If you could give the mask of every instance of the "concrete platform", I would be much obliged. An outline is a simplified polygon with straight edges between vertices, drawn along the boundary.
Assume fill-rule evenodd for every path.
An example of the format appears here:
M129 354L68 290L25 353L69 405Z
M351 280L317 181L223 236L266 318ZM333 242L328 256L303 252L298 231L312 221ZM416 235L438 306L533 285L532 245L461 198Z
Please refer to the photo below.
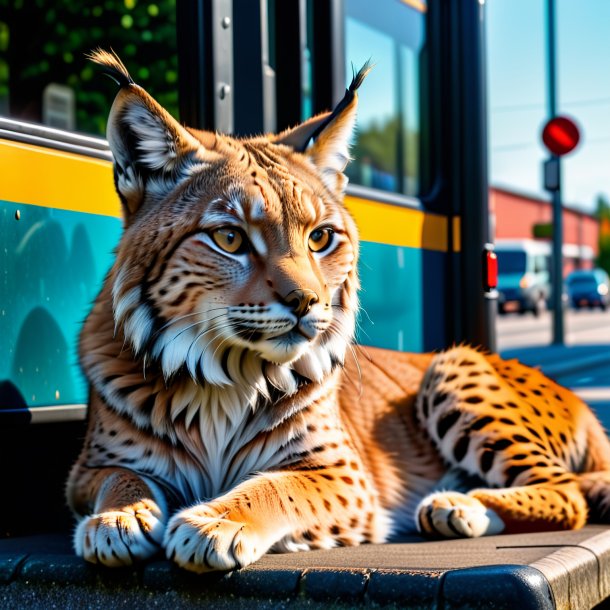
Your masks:
M295 554L264 556L256 565L233 573L196 576L179 570L161 557L135 569L111 570L89 565L73 555L67 533L0 539L0 609L49 609L172 608L352 608L356 606L450 610L459 608L502 609L506 610L589 609L601 604L610 609L610 527L591 524L580 531L498 536L479 539L435 542L412 538L393 544L365 546ZM32 415L4 411L0 435L0 456L4 464L18 467L3 469L1 483L23 501L20 505L0 500L0 525L13 524L13 530L2 529L2 533L66 528L68 519L61 492L64 478L80 447L84 410L76 412L69 424L55 412L38 414L35 426ZM560 381L572 372L606 364L610 358L610 350L599 345L595 350L563 348L503 354L537 365Z
M398 543L292 554L268 555L252 566L232 573L197 576L182 571L160 558L135 569L110 570L89 565L73 555L67 535L45 535L0 540L0 608L187 608L196 607L217 608L345 608L357 606L444 609L462 608L527 609L590 609L610 597L610 530L607 526L591 525L579 531L497 536L471 540L430 541L414 538Z

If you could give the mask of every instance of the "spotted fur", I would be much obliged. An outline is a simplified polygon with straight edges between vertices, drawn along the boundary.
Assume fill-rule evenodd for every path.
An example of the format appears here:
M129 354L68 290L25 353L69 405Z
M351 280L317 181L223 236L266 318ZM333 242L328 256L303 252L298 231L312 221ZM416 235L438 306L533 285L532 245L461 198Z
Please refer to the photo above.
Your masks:
M124 209L125 227L114 264L86 322L81 338L81 361L91 387L88 433L68 482L68 501L79 519L74 538L75 551L89 561L110 566L129 565L161 550L178 565L196 572L231 569L248 565L269 550L289 551L386 541L395 535L417 530L440 536L475 536L507 530L578 527L585 522L589 502L593 516L608 520L610 446L600 426L584 403L534 370L462 346L436 356L392 353L352 346L358 292L356 227L342 204L350 135L354 122L361 71L337 108L280 135L240 139L183 128L134 82L116 56L100 51L93 56L121 86L109 117L108 135L115 159L115 182Z
M495 355L486 355L471 349L458 347L436 356L426 372L417 400L416 413L447 464L474 477L479 484L466 495L444 492L425 498L419 508L419 526L422 531L445 536L463 536L463 522L469 520L484 533L577 528L585 524L588 515L602 521L610 521L610 444L601 426L588 407L571 392L544 376L540 371L525 366L516 361L504 361ZM453 527L454 505L472 516L460 517Z

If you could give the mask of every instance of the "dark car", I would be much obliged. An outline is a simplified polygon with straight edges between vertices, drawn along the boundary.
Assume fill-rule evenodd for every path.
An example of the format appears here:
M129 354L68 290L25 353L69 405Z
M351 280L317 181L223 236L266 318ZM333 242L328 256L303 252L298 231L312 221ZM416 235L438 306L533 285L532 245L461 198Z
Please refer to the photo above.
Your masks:
M566 279L566 285L570 304L573 308L578 309L582 307L599 307L603 310L606 310L610 302L610 282L608 274L603 269L592 269L590 270L581 270L575 271L569 274Z

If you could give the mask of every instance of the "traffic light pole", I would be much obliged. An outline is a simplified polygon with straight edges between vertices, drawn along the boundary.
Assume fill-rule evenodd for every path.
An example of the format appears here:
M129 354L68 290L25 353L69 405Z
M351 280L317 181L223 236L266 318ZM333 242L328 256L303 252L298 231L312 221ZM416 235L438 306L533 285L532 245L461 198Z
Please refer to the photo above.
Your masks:
M563 256L562 252L563 238L563 220L561 180L561 161L559 156L553 154L548 164L554 168L554 188L550 190L552 197L553 223L552 262L552 294L553 322L553 344L564 345L563 284ZM547 42L548 64L548 112L550 120L557 115L556 108L556 65L555 0L547 0Z

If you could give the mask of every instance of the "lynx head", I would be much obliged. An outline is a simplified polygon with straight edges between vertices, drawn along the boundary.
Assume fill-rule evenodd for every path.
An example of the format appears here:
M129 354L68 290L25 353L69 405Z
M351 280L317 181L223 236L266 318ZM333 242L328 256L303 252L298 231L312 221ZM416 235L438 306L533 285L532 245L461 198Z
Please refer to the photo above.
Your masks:
M110 277L116 330L122 332L136 355L158 362L166 378L186 369L195 379L222 386L256 377L245 373L248 368L261 371L267 382L288 393L295 391L302 378L319 381L342 359L353 334L358 284L356 269L358 250L356 227L342 204L349 142L355 121L358 88L367 72L367 65L357 74L338 107L281 134L241 139L184 128L133 81L118 57L100 50L91 56L121 85L108 121L108 139L113 153L116 188L123 205L125 228Z

